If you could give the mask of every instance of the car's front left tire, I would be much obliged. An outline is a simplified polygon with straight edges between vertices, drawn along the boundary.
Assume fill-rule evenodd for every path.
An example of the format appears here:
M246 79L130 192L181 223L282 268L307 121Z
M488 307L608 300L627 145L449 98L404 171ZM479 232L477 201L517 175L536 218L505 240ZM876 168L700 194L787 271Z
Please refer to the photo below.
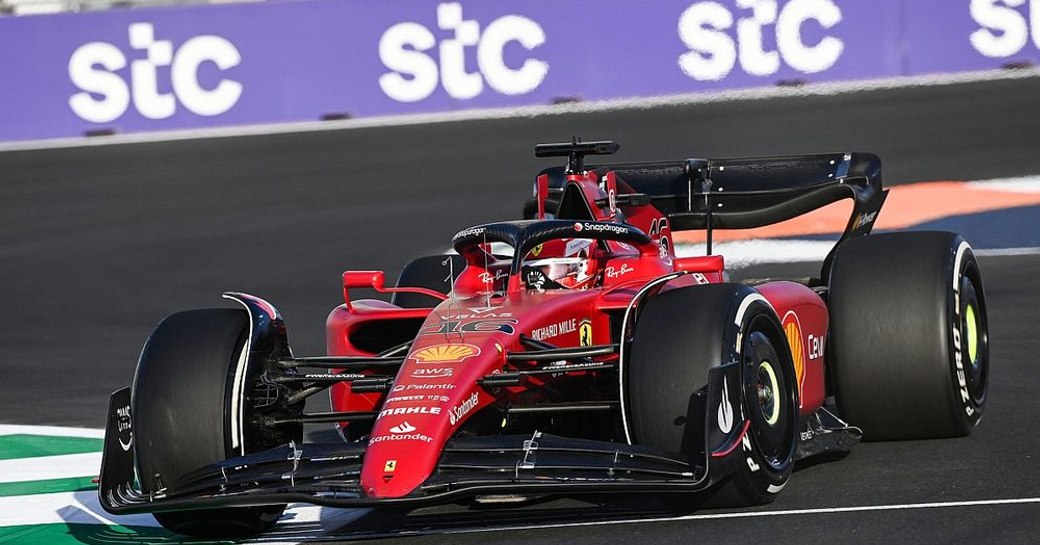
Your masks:
M132 412L134 419L136 463L143 493L154 493L177 484L178 480L194 470L241 454L269 448L289 439L278 430L261 430L249 420L248 393L242 391L254 385L260 372L260 358L251 358L246 348L250 321L245 311L236 309L205 309L181 312L168 316L154 330L142 350L132 389ZM242 537L256 535L272 527L282 515L285 504L253 507L159 512L153 514L163 527L180 534L210 538Z
M705 447L705 413L709 423L725 419L713 417L723 406L708 402L709 373L736 365L739 381L725 382L723 397L732 405L728 411L730 422L722 432L735 438L743 415L748 419L747 430L740 443L740 464L711 492L711 505L754 505L771 502L788 481L792 472L798 432L798 406L795 374L790 352L778 318L764 298L753 288L737 284L717 284L681 288L663 292L648 301L637 319L625 375L628 405L632 412L629 423L637 443L696 457Z

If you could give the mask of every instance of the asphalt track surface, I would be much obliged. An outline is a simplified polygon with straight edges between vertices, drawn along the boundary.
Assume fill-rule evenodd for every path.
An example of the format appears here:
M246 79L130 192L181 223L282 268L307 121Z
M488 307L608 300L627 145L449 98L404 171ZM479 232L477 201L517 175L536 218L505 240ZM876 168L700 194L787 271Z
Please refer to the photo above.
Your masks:
M263 296L282 309L296 354L322 353L324 316L340 301L339 274L346 269L386 269L390 277L414 255L442 252L458 227L517 216L535 173L551 163L531 157L534 142L566 140L572 135L621 141L620 161L865 149L882 156L887 184L926 180L994 178L1040 174L1040 77L1020 80L640 110L312 133L0 153L0 385L0 422L103 427L108 393L130 382L139 349L151 328L169 311L221 305L220 291L239 290ZM992 356L990 399L981 425L971 437L953 440L863 444L844 460L801 468L776 502L760 512L963 501L1037 498L1040 473L1037 437L1040 338L1035 309L1040 308L1040 255L981 257L989 303ZM345 525L334 533L344 540L405 530L419 534L408 543L468 543L737 542L946 543L950 542L1027 543L1040 541L1040 503L1026 503L606 524L597 522L661 517L650 500L609 508L587 504L539 505L497 513L456 509ZM1035 208L1012 213L1010 223L985 230L990 247L1008 247L1030 237L1040 211ZM544 523L596 523L587 526L529 529ZM494 533L442 534L514 525ZM799 273L808 266L788 265L780 273Z

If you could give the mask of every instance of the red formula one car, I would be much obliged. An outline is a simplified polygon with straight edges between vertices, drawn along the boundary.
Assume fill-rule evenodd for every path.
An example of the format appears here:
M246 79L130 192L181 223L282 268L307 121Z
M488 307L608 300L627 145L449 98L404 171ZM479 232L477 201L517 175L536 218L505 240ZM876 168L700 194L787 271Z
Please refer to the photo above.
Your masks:
M261 532L277 521L287 501L346 507L415 506L433 503L522 501L533 497L651 491L683 501L744 506L771 501L788 482L794 461L822 453L847 450L859 441L966 435L978 421L986 398L988 359L987 316L980 271L969 245L955 233L923 232L868 235L885 199L877 156L860 153L585 166L586 155L613 153L618 146L610 141L537 145L536 155L568 157L567 166L541 172L526 220L472 226L454 235L455 255L421 257L404 268L394 288L386 286L384 272L350 271L343 274L343 301L327 318L327 356L296 358L288 348L284 320L272 305L248 294L224 294L243 307L174 313L157 326L143 349L132 386L113 393L99 491L102 505L112 514L150 512L171 531L197 535L237 535ZM782 221L842 199L851 199L854 208L841 238L815 278L729 282L722 255L676 257L671 237L675 231L695 229L711 230L750 228ZM331 444L303 443L303 425L334 422L343 439ZM333 412L305 413L304 400L327 391ZM352 298L363 287L390 294L389 301Z

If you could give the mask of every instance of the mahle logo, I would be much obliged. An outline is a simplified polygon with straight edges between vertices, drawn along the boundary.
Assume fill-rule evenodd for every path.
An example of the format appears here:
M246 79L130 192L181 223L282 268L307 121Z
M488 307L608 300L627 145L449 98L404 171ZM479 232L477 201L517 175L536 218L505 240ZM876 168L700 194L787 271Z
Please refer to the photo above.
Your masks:
M535 90L546 77L549 67L547 62L528 56L517 69L505 63L504 50L513 41L530 52L546 42L546 34L537 22L519 15L506 15L492 21L481 30L480 21L464 19L462 5L458 3L444 3L437 6L437 25L440 30L450 32L452 37L438 42L434 32L418 22L404 22L394 25L385 31L379 43L380 61L392 71L379 76L379 85L387 96L399 102L418 102L431 96L440 84L450 97L457 99L471 99L483 93L485 83L498 93L509 95L522 95ZM472 71L466 65L466 51L467 47L476 47L477 71Z
M242 62L240 52L230 41L215 35L195 36L177 47L170 40L156 40L152 23L133 23L128 28L129 47L133 50L144 52L144 58L129 61L129 84L120 73L128 64L127 55L116 45L105 42L90 42L79 47L70 57L68 69L71 82L82 91L70 96L69 104L74 113L82 119L95 123L109 123L123 116L131 105L145 118L158 120L173 116L179 103L192 113L203 116L214 116L227 112L237 103L243 91L243 85L235 80L223 78L210 88L203 87L198 78L200 67L211 62L219 71L227 71ZM172 92L163 92L158 84L160 70L168 71Z

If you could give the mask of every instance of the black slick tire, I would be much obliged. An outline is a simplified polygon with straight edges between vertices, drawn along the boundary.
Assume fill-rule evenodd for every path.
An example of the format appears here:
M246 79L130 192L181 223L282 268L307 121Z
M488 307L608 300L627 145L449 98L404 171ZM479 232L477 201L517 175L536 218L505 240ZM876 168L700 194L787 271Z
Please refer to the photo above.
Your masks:
M464 258L456 254L419 257L408 263L401 271L396 286L401 287L421 287L447 294L452 290L452 275L457 276L466 265ZM390 302L404 308L426 308L435 306L440 302L436 299L426 295L415 293L393 293Z
M797 392L791 355L777 317L763 297L752 288L737 284L720 284L681 288L663 292L647 302L637 319L625 372L627 404L631 409L629 420L634 442L689 456L705 456L705 437L729 437L737 428L710 430L721 406L708 400L707 386L712 372L740 378L726 384L725 389L739 406L731 413L736 425L743 426L740 415L746 415L750 423L738 454L740 461L712 496L729 505L752 505L770 502L790 479L797 439ZM771 393L762 396L763 380L768 380Z
M831 270L828 303L831 321L828 354L829 370L839 408L850 424L861 427L867 440L896 440L966 436L978 422L986 400L989 366L988 333L985 298L979 268L969 245L957 234L942 232L911 232L873 235L847 241L838 250Z
M240 431L232 410L232 396L238 394L235 383L236 371L241 371L239 384L250 384L257 370L246 368L247 359L244 355L249 319L244 311L235 309L203 309L176 313L166 318L156 327L143 348L133 384L132 412L135 423L135 456L143 492L150 493L175 484L180 478L197 469L241 453L243 449L248 452L265 448L248 428L248 420ZM278 521L285 505L242 507L153 513L162 526L174 532L197 537L216 538L252 536L267 530ZM240 442L233 441L232 434L238 434Z

